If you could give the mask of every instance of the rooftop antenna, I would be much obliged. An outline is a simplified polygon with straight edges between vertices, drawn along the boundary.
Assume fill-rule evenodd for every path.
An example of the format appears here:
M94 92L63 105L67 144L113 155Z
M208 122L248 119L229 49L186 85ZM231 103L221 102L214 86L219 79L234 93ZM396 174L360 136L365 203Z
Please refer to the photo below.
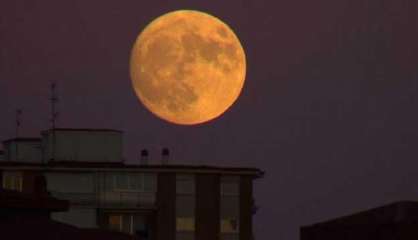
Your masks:
M17 109L16 112L16 120L15 124L16 124L15 132L16 142L15 141L16 146L15 148L16 160L18 160L19 153L18 146L19 144L17 140L19 137L19 132L21 124L21 121L22 109Z
M15 137L18 138L19 138L19 132L21 124L21 121L22 109L17 109L16 112L16 122Z
M58 101L58 98L56 92L56 83L54 82L52 82L50 86L51 92L50 103L51 101L51 125L52 129L55 129L56 127L56 123L58 116L58 112L56 108L56 105Z
M56 138L55 134L56 122L59 114L57 110L56 105L59 99L58 98L56 92L56 83L54 82L52 82L50 86L51 94L50 98L51 106L51 117L50 122L51 120L52 141L52 147L51 160L54 160L55 158L55 152Z

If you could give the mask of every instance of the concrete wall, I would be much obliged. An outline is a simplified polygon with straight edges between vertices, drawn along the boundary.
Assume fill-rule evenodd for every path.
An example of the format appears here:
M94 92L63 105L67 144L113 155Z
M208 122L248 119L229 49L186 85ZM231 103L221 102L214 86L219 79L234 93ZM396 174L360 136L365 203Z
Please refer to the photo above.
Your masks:
M175 202L176 192L176 175L173 173L160 173L158 176L157 206L158 207L156 219L157 233L156 240L175 240L176 232L176 206Z
M219 229L220 231L220 182L219 175L215 174L202 174L196 176L196 207L195 211L196 217L196 239L201 240L219 240L220 238Z
M53 158L56 161L74 161L97 162L118 162L122 161L122 133L115 131L66 131L55 130L55 141L51 130L43 133L43 143L45 150L45 154L44 156L45 160L49 160Z
M82 228L94 228L98 227L96 217L97 219L97 210L94 208L77 208L71 207L68 212L64 212L52 213L51 215L52 219L75 226Z
M253 211L252 213L253 205L253 181L252 177L241 176L240 181L240 236L240 240L252 240L253 232L253 228L252 230L253 224L252 217Z
M74 173L56 172L54 173L47 173L45 174L47 182L47 189L53 193L55 192L64 193L95 193L95 188L94 173Z
M38 163L42 161L42 160L41 140L37 141L12 141L8 142L4 145L5 151L4 160L10 161L29 162L38 162Z

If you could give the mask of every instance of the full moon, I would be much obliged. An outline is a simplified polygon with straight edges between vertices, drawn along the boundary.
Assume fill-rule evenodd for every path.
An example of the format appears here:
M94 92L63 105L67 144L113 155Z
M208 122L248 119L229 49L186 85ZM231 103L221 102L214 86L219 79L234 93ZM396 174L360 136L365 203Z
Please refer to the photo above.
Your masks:
M236 101L244 85L246 70L246 62L244 50L239 40L230 27L217 18L203 12L188 10L179 10L162 15L150 23L139 35L135 42L131 53L130 64L130 73L133 86L136 94L145 107L157 116L172 123L186 125L192 125L207 122L220 116Z

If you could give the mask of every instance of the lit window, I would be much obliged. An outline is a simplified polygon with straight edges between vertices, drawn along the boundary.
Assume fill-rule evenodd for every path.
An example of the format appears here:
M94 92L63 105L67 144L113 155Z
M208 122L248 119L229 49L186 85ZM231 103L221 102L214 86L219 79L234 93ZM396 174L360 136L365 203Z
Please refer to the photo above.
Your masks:
M23 180L21 176L16 176L15 179L15 187L14 189L21 192L22 190L23 184Z
M11 176L7 176L7 175L3 177L3 188L6 189L12 189L13 185L13 180Z
M3 178L3 188L6 189L19 191L21 192L23 188L23 182L22 175L19 173L4 173Z
M177 217L176 222L176 230L179 231L194 231L195 229L195 219L191 217Z
M235 233L239 231L239 224L237 219L233 219L231 218L229 219L221 219L221 232L224 233Z
M109 223L109 229L118 231L122 231L123 222L123 218L122 215L109 215L109 220L108 225Z

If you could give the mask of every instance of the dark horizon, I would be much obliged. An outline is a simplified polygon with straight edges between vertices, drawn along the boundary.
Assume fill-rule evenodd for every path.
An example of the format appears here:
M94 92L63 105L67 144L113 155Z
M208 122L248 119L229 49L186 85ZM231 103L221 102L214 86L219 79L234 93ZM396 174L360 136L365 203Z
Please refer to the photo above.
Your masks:
M299 227L400 200L418 200L418 190L414 183L418 178L417 150L418 138L418 44L418 2L411 0L391 1L387 0L355 2L347 0L334 1L328 0L313 1L303 0L278 2L266 0L262 1L219 2L208 1L157 1L146 3L139 1L87 1L59 2L48 0L41 3L18 0L3 1L0 8L0 89L2 116L0 123L0 139L5 140L15 136L15 112L17 108L23 108L21 136L36 137L40 131L50 128L49 84L54 80L57 84L59 118L56 126L74 128L110 128L124 131L124 156L130 164L139 161L140 149L150 148L150 160L160 162L159 149L166 146L171 150L173 163L256 167L266 171L265 177L255 183L256 202L260 209L254 219L255 239L298 239ZM211 122L191 127L169 124L157 118L145 109L135 96L129 75L129 57L132 46L139 32L153 19L167 12L180 9L194 9L207 12L221 19L231 27L240 39L247 56L247 77L242 93L234 105L221 117Z

